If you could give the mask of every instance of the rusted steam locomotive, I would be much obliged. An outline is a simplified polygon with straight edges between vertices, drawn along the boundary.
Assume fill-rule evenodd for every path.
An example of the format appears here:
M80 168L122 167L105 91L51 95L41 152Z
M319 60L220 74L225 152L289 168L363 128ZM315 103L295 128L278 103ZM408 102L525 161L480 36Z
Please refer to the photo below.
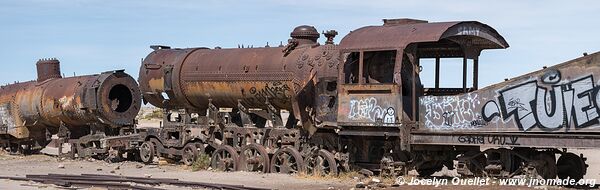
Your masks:
M140 151L144 161L150 162L155 155L180 157L185 164L190 164L199 152L211 153L213 166L222 170L239 170L286 173L299 172L330 174L353 167L366 168L385 174L400 175L413 168L423 175L430 175L444 167L454 169L454 161L458 160L458 172L464 175L483 175L501 177L509 177L534 171L545 178L561 177L582 178L586 171L585 159L562 148L593 148L598 141L592 127L571 129L573 121L579 126L580 117L586 118L584 126L591 126L598 116L592 109L593 104L583 100L593 100L596 92L592 82L579 84L590 88L577 91L573 85L562 82L560 76L573 80L564 73L577 74L577 62L597 63L595 54L554 68L549 68L479 90L477 84L479 55L482 50L508 48L508 43L493 28L478 22L456 22L430 23L426 21L407 19L384 20L383 26L368 26L353 31L342 39L339 45L332 44L336 31L323 32L327 39L324 45L317 43L319 33L311 26L302 26L295 28L287 45L279 47L223 49L193 48L180 50L158 45L144 61L140 70L139 84L145 101L169 111L178 113L177 117L167 115L161 129L149 129ZM440 63L443 58L463 58L463 88L440 88ZM425 88L420 81L421 64L422 59L435 59L435 87ZM571 107L551 107L549 93L557 93L559 87L564 91L570 91ZM523 82L531 93L520 98L515 85ZM545 91L543 80L550 80L557 90ZM468 65L472 65L472 85L468 85ZM545 121L553 124L547 129L537 130L536 126L546 126ZM532 111L546 113L546 117L531 115ZM535 99L548 101L537 104L530 102ZM574 71L562 72L560 67L566 67ZM540 120L555 115L552 121ZM576 139L584 133L587 139ZM562 115L556 115L561 110L568 110ZM290 113L286 119L282 113Z
M47 145L51 141L52 135L58 135L60 141L66 142L72 138L73 150L79 149L81 153L90 148L97 149L101 139L110 136L122 135L133 131L127 129L133 129L135 117L139 111L141 103L139 89L135 80L130 76L122 71L112 71L94 75L80 76L63 78L60 71L60 62L55 59L45 59L37 61L37 80L33 81L2 86L0 90L0 147L9 147L12 152L26 152L38 150Z
M253 48L190 48L182 49L165 46L151 46L155 50L142 61L138 82L143 101L163 109L166 113L159 129L139 126L130 133L121 132L99 137L100 145L83 147L82 138L71 140L74 156L87 156L96 154L131 155L146 163L152 163L156 157L169 157L191 165L200 154L210 154L213 168L228 171L237 170L282 173L302 172L325 175L355 168L366 168L385 175L402 175L413 168L423 177L447 167L467 176L511 177L517 175L540 175L545 178L582 178L587 169L584 156L569 152L567 148L596 148L600 143L598 104L600 100L593 74L600 72L598 53L586 56L478 90L478 66L480 52L487 49L503 49L509 46L502 36L490 26L474 21L432 23L413 19L384 19L383 26L368 26L352 31L342 39L339 45L332 43L337 31L322 32L327 39L324 44L317 43L320 33L312 26L300 26L291 31L291 38L285 46ZM441 61L448 58L462 58L462 88L440 88ZM426 88L421 82L422 60L434 60L435 86ZM110 101L96 101L96 110L118 112L122 99L116 107L110 93L95 96L108 96ZM138 112L137 91L128 87L132 101L127 113ZM103 113L90 108L95 106L78 106L78 111L88 114ZM60 126L69 126L59 118ZM111 119L97 119L99 124ZM115 122L124 126L128 123Z

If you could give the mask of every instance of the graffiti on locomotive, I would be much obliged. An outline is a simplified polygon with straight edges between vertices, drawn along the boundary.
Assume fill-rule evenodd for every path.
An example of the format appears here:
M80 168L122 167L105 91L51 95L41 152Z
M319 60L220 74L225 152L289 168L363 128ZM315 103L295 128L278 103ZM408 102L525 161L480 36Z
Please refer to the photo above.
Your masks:
M253 96L254 101L261 103L264 103L266 99L267 100L276 100L281 101L285 103L288 103L292 93L292 89L290 88L288 84L282 82L276 81L277 82L267 83L262 86L258 86L252 87L249 89L249 93Z
M575 77L562 77L560 70L550 69L541 76L515 84L491 93L485 91L469 93L455 96L428 96L422 97L420 103L424 111L422 116L425 127L436 130L459 130L470 129L474 130L501 126L522 131L540 130L545 131L570 130L578 130L587 128L600 122L600 97L598 93L600 81L594 79L592 74L579 75Z
M348 114L348 119L355 120L367 120L373 122L380 121L387 124L396 123L396 111L393 107L378 103L377 98L373 97L366 97L368 98L357 99L353 99L349 101L350 110Z

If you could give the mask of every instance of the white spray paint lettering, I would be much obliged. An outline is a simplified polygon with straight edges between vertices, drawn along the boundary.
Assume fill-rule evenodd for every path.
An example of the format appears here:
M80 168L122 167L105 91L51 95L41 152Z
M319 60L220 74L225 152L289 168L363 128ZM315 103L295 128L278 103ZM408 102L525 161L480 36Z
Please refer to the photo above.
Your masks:
M350 110L348 116L349 119L354 120L369 120L376 123L377 120L381 120L385 123L396 123L395 114L395 110L391 107L384 109L379 105L376 98L372 97L356 100L350 100Z
M438 97L434 96L428 96L421 98L420 103L425 106L424 122L426 127L436 129L475 129L481 126L485 125L485 123L481 118L480 112L476 109L481 104L477 95L469 93L463 96L442 96Z

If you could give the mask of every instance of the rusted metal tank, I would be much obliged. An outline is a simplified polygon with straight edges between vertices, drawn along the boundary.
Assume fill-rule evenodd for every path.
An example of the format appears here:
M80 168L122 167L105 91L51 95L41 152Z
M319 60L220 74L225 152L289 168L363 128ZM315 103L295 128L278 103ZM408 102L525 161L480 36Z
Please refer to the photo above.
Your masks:
M182 108L199 111L207 109L209 101L217 107L237 108L239 102L245 107L266 109L269 103L276 108L289 110L298 109L303 110L303 105L310 105L314 100L314 86L324 77L337 77L337 68L340 60L337 48L332 42L334 31L327 33L328 41L323 45L318 44L317 40L320 35L313 26L300 26L295 28L287 46L252 48L215 49L201 48L175 49L164 46L153 46L155 50L146 57L141 65L139 81L144 100L156 106L164 108ZM293 108L297 102L299 108Z
M54 59L39 60L37 64L38 72L38 80L2 86L0 90L0 127L1 125L0 136L8 135L17 140L33 140L39 142L44 142L46 136L57 132L60 126L66 127L74 134L78 133L83 134L91 132L87 128L93 126L120 127L126 125L132 125L140 107L140 94L135 80L129 75L121 71L112 71L99 74L64 78L60 77L59 61Z

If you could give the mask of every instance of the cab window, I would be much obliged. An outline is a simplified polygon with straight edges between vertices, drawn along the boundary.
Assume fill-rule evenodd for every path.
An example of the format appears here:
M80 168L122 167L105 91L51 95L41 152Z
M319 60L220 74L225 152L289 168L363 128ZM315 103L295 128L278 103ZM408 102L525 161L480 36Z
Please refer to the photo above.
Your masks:
M344 79L346 84L355 84L360 83L369 84L388 83L393 83L393 76L394 68L396 60L396 53L395 49L390 51L375 51L363 52L362 57L362 70L360 66L361 55L360 52L353 52L348 54L346 58L346 62L344 65ZM361 75L358 74L362 71Z

